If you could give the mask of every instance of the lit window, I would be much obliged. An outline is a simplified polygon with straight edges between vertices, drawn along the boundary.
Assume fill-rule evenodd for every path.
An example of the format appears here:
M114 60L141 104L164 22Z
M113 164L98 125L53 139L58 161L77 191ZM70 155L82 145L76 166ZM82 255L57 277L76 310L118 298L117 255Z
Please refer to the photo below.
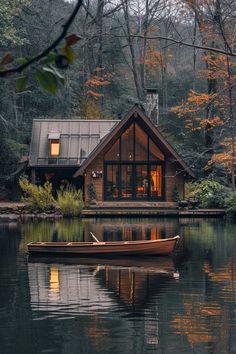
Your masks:
M51 140L50 143L50 156L59 156L59 152L60 148L59 139L54 139L56 140Z

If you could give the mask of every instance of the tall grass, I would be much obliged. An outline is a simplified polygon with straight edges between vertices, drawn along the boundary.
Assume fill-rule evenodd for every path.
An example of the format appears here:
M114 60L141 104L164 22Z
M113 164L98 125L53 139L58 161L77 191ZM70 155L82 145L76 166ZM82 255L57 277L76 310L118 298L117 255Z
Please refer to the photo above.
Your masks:
M65 188L61 188L57 193L57 199L56 203L57 207L61 212L64 216L79 216L83 208L83 199L82 192L81 190L77 190L74 186L69 185Z

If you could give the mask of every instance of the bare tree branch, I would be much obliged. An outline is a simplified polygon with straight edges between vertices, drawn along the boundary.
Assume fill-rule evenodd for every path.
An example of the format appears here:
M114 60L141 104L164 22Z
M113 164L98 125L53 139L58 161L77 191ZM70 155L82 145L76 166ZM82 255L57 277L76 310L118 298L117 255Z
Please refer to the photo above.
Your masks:
M166 40L172 42L176 44L199 49L213 52L226 55L229 56L236 57L236 52L231 51L233 50L227 51L212 47L198 45L193 43L186 42L182 40L176 40L176 39L163 36L148 36L146 37L142 35L136 35L130 34L130 37L143 39L145 38L149 40L158 40L156 39L162 40ZM122 35L113 35L114 36L115 37L126 38L126 36ZM103 33L103 36L112 36L112 33Z
M64 39L67 34L69 29L75 18L81 6L82 6L83 0L78 0L76 5L73 11L68 19L64 25L62 25L63 29L61 33L52 44L48 47L42 52L25 63L17 67L2 71L0 71L0 77L8 77L12 76L12 74L20 73L26 68L48 55L54 48L56 48L59 43Z

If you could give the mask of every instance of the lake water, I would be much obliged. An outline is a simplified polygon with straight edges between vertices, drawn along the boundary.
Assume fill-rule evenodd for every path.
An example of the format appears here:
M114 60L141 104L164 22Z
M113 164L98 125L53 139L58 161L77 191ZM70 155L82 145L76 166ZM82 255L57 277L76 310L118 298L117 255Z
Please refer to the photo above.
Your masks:
M106 219L64 220L52 222L27 223L20 225L13 223L0 225L0 354L37 354L41 353L74 354L100 353L107 354L130 354L153 353L157 354L190 353L216 353L223 354L236 353L236 225L220 219L155 219ZM175 258L161 257L120 261L112 260L85 260L80 262L77 258L27 258L26 253L26 246L29 241L91 240L89 234L90 230L101 240L129 240L165 238L180 234L182 238Z

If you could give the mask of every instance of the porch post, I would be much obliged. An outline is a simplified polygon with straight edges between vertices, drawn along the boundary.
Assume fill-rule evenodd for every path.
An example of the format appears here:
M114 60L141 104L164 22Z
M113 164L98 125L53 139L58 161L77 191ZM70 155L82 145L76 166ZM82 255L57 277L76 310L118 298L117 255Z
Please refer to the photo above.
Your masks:
M31 171L31 183L34 184L36 183L36 173L35 168L32 168Z

